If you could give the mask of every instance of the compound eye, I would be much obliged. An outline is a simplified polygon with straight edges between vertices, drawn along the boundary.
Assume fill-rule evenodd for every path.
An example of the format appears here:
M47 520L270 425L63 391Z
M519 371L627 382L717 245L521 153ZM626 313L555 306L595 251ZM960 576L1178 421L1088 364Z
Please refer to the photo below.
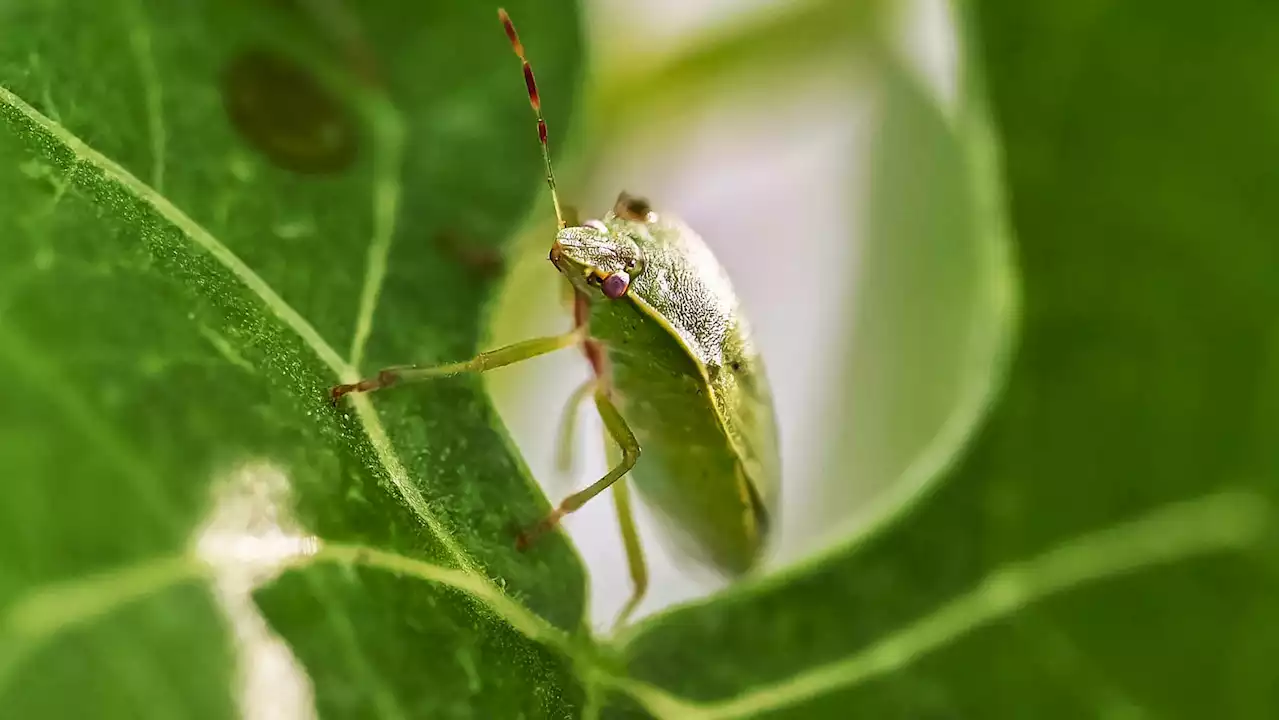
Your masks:
M602 282L602 290L605 296L611 299L617 299L622 297L628 290L630 281L630 276L625 272L618 272L605 277Z

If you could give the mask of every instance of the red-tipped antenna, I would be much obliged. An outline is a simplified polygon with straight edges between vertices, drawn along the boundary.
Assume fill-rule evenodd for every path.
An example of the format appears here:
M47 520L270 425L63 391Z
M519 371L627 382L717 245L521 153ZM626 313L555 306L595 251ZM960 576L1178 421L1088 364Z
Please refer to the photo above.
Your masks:
M563 229L567 226L561 208L556 188L548 141L547 126L542 113L539 96L532 68L525 56L523 46L518 37L517 32L507 12L500 8L498 14L514 51L521 61L529 98L537 120L539 138L546 171L546 178L551 195L559 227Z

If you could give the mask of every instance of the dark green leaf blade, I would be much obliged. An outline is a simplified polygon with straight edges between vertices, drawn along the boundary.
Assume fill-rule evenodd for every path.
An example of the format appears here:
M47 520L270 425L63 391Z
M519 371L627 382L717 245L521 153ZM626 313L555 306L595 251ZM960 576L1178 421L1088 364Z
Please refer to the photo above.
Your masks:
M1275 329L1270 302L1275 293L1273 119L1269 18L1256 3L1216 6L1211 18L1200 7L1106 3L1066 4L978 3L984 61L1004 151L1022 297L1021 333L1002 393L960 457L928 493L869 536L783 576L653 619L627 645L630 672L654 686L621 684L660 716L703 711L706 717L1082 717L1138 713L1164 717L1263 716L1271 705L1275 617ZM981 140L962 113L958 142ZM968 163L985 161L980 147L969 146Z
M463 3L172 3L140 1L89 5L8 4L2 12L15 28L0 51L0 232L12 240L0 265L0 368L13 381L0 416L0 454L10 472L0 521L0 691L20 715L107 716L113 708L154 716L228 716L237 699L228 612L210 591L238 561L197 556L197 542L226 482L249 472L251 500L270 476L286 478L287 497L279 504L251 508L325 540L451 567L571 631L580 627L583 598L582 568L563 537L552 537L526 556L514 550L514 530L546 508L474 378L399 390L364 406L329 408L324 393L356 364L365 374L390 363L454 361L472 354L492 278L454 248L498 249L525 213L541 176L537 142L519 70L492 7ZM366 568L335 577L332 565L301 568L258 596L272 627L292 642L312 674L322 717L446 701L463 710L476 694L506 711L558 718L582 701L565 659L512 628L512 613L425 579ZM538 70L550 124L562 129L575 101L579 44L573 3L509 4ZM29 679L132 672L133 683L94 682L85 693L50 694L57 684ZM363 681L340 671L363 654L385 664ZM453 684L466 651L485 683ZM163 627L187 654L177 659L148 623ZM425 633L460 653L441 655L420 640ZM199 682L164 681L186 667Z

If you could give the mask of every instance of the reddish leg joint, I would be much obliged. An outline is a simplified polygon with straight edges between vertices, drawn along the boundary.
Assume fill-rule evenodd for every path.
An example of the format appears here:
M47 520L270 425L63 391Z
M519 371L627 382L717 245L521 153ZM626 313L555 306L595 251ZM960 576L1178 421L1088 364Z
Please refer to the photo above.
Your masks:
M563 510L557 509L543 519L536 525L528 530L521 532L518 537L516 544L517 550L522 551L526 550L539 538L547 532L556 527L561 519L565 514Z
M351 384L341 384L334 387L330 390L330 400L335 406L339 400L346 395L351 393L368 392L391 386L397 381L398 375L392 370L382 370L375 378L367 379Z

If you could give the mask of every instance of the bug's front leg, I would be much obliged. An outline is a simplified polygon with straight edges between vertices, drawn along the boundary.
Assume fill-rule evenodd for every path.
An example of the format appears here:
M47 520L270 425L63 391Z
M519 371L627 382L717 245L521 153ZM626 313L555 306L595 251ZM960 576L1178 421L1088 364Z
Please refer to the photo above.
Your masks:
M525 549L540 536L558 525L563 517L575 511L616 482L632 469L639 458L641 450L638 441L604 389L597 386L594 395L595 403L607 431L622 450L622 459L600 479L587 488L567 497L548 515L532 528L520 534L516 544L519 549Z
M370 392L401 383L416 382L438 377L470 372L483 372L519 362L578 344L583 340L585 328L576 328L568 333L528 340L478 354L470 360L431 367L397 366L383 369L376 376L353 383L337 385L330 390L330 400L335 403L348 393Z

